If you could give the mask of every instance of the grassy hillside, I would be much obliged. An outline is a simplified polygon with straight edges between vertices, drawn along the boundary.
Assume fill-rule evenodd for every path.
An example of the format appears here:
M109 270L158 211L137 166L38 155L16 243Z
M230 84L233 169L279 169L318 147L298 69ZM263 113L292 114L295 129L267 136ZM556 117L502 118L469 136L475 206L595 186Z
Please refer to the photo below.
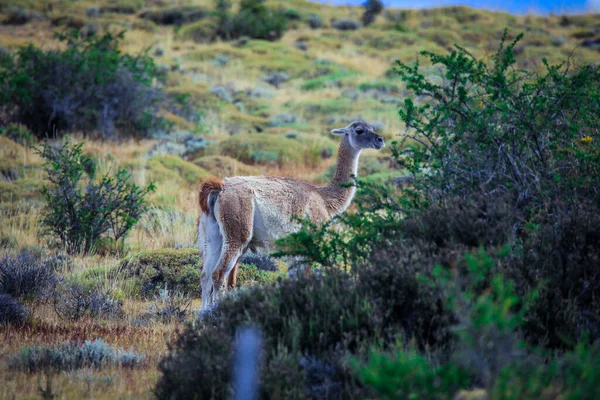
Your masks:
M99 246L93 254L67 254L44 232L41 222L46 213L41 192L45 178L41 158L30 145L40 145L23 124L5 124L6 114L0 117L0 259L16 264L14 257L25 252L41 263L58 260L55 285L65 291L64 299L100 296L106 304L120 303L120 312L89 312L79 318L64 318L55 298L28 296L21 298L29 314L26 325L0 326L0 398L35 398L50 378L56 398L153 398L152 391L159 377L158 364L185 321L192 321L201 304L193 282L198 283L201 264L196 250L197 190L201 178L267 174L292 176L320 184L331 176L339 140L328 132L360 118L369 122L390 142L406 129L397 114L398 106L410 93L393 69L396 59L408 63L419 60L430 79L444 79L419 52L425 50L446 53L457 43L479 59L490 60L496 50L505 27L510 41L523 31L524 39L516 46L517 67L534 70L543 68L543 58L554 64L570 58L575 64L597 64L600 60L600 15L538 17L533 15L516 16L461 7L421 10L385 10L372 25L355 30L336 30L336 20L361 20L361 7L334 7L301 0L267 1L267 5L284 10L289 27L278 41L243 39L209 41L209 30L215 23L212 0L114 0L80 1L0 0L0 56L30 44L46 50L65 47L53 34L75 29L83 35L126 32L120 50L134 55L147 50L165 79L153 83L167 94L157 111L169 124L144 138L102 141L76 130L71 135L76 143L86 140L82 150L95 165L95 179L123 167L131 173L133 182L143 187L154 181L157 190L148 195L149 210L127 237L122 248ZM86 368L66 373L34 374L10 370L7 361L23 347L100 339L112 346L145 354L144 362L131 369L116 364L100 369ZM371 182L387 184L406 173L394 164L389 146L380 152L365 150L360 162L360 176L371 176ZM275 271L265 271L248 261L240 274L240 287L271 282L287 273L287 266L278 260ZM312 29L309 21L319 17L323 25ZM185 294L173 294L173 286L184 287ZM391 194L400 189L390 186Z

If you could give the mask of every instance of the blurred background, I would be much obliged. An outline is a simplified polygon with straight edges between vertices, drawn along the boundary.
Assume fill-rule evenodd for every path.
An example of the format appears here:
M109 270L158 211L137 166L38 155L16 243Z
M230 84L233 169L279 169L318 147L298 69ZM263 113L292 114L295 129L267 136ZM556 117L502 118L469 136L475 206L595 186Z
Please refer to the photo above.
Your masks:
M505 1L470 1L436 0L415 1L405 0L388 0L383 2L387 7L410 8L422 8L441 7L455 5L468 6L472 7L520 14L529 13L555 13L559 14L566 13L581 13L597 11L600 9L600 2L597 0L575 0L569 1L559 0L541 1L537 0L529 1L519 1L515 0ZM326 4L347 5L359 5L363 2L360 0L322 0L321 2Z

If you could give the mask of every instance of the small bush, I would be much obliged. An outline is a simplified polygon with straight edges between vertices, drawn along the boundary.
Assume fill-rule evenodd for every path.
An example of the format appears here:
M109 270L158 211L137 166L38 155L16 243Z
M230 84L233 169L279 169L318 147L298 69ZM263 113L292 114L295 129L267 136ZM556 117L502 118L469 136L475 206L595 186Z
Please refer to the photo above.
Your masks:
M257 270L264 271L269 271L274 272L279 270L272 258L267 255L260 254L247 253L241 257L240 262L247 265L251 265L255 266Z
M183 6L181 7L176 7L145 11L140 14L140 17L151 21L160 25L179 25L196 22L208 16L209 12L204 8L193 6Z
M141 319L152 320L157 320L165 323L172 322L183 322L189 311L192 302L191 298L179 292L170 291L166 285L164 288L161 288L153 303L149 307L147 311L142 315Z
M14 25L23 25L29 22L37 20L39 21L44 19L43 15L38 12L25 9L18 7L14 6L7 9L7 17L4 21L5 24Z
M372 351L367 364L360 368L357 366L359 378L364 384L373 387L381 399L407 399L411 398L439 400L444 399L450 400L456 398L455 393L460 389L468 386L469 378L465 371L452 364L435 367L422 355L415 351L405 351L401 350L391 356Z
M65 14L67 15L59 15L51 19L52 26L59 27L64 27L76 30L83 28L86 24L85 19L79 16L75 15Z
M275 271L269 271L260 269L256 266L252 264L246 264L241 262L239 266L238 274L237 279L237 287L241 287L250 285L255 284L267 284L275 282L277 278L283 275Z
M30 133L25 127L18 125L8 125L8 126L0 128L0 135L4 136L12 140L16 143L20 144L24 146L30 146L33 144L34 140L33 136Z
M6 256L0 259L0 293L5 293L16 298L27 298L32 299L48 296L57 282L57 277L54 269L51 263L42 262L39 257L36 257L30 253L25 252L15 256Z
M130 182L130 174L124 170L118 170L115 176L104 175L98 183L93 182L95 168L91 159L83 154L82 149L83 143L74 145L67 139L63 144L43 143L37 151L46 161L44 167L50 184L44 187L42 194L46 202L47 212L42 222L50 234L56 238L70 252L84 251L88 252L97 247L103 239L115 244L123 240L131 229L146 211L145 196L155 188L152 184L143 189ZM86 171L88 176L84 192L80 184Z
M116 137L120 135L146 136L155 129L165 126L164 121L158 117L158 107L163 96L161 91L153 87L153 80L157 77L153 60L145 54L134 56L121 53L118 49L123 33L116 36L109 34L99 37L93 36L81 38L77 33L57 36L67 47L63 50L42 50L31 45L21 48L17 53L0 59L0 108L8 121L25 125L39 138L47 137L52 132L60 134L75 130L104 138Z
M263 0L242 0L239 7L237 14L231 15L229 12L229 3L225 2L218 3L227 3L217 7L217 12L219 21L218 26L217 35L222 38L228 40L239 38L245 36L255 39L271 40L271 41L279 39L283 34L287 28L287 21L285 12L279 10L275 10L265 5Z
M66 283L59 286L54 298L54 309L60 318L67 320L79 320L85 317L94 318L119 318L123 316L122 303L118 300L112 298L107 294L101 293L96 289L92 287L88 287L78 282Z
M355 30L360 29L362 25L358 22L354 20L350 19L341 19L343 20L338 20L333 22L332 24L333 28L344 31Z
M85 368L99 369L109 367L135 368L142 366L145 362L145 356L138 353L125 351L121 349L115 349L99 339L92 341L86 341L82 344L70 343L63 344L53 347L36 345L23 348L9 359L8 366L10 370L30 373L70 371Z
M205 19L184 26L179 30L178 34L179 38L192 40L199 43L210 42L214 41L216 38L216 32L217 26L215 21L211 19Z
M307 17L307 22L312 29L317 29L321 27L323 23L321 17L317 14L313 14Z
M166 287L184 294L198 296L200 292L201 258L199 249L184 249L180 250L168 249L160 250L146 251L133 255L122 261L119 268L127 278L134 278L139 279L142 289L142 295L151 297L157 295L161 288Z
M365 26L371 25L375 20L376 16L382 12L384 8L384 6L381 0L367 0L362 4L365 10L361 18L362 24Z
M298 10L291 8L290 8L283 11L284 16L289 20L293 21L297 21L302 19L302 15L301 14Z
M0 326L7 325L21 325L27 322L28 318L28 313L26 308L18 301L9 295L8 294L0 293Z

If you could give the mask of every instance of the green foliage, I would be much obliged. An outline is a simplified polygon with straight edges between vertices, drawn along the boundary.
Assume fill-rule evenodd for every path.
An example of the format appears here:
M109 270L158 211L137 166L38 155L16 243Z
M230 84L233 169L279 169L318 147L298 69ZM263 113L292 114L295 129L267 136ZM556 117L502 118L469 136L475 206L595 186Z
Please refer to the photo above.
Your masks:
M284 276L276 271L270 271L258 269L255 265L241 263L239 267L237 278L237 287L247 286L250 284L267 284L275 282L278 277L282 277Z
M0 136L4 136L19 144L23 145L30 146L34 143L34 139L30 133L25 127L18 125L13 124L5 127L0 127Z
M361 21L364 26L371 25L375 20L376 16L382 12L384 8L383 2L380 0L367 0L363 2L363 6L365 10L361 17Z
M51 132L60 134L75 130L105 138L128 134L142 136L163 125L163 120L156 115L163 93L152 85L156 77L154 61L145 53L135 56L121 53L118 47L125 33L114 36L108 33L101 37L92 36L83 38L74 32L69 34L58 35L58 39L67 47L63 50L43 50L30 45L19 49L16 53L3 57L0 61L0 107L8 120L25 125L38 137L43 138Z
M357 213L339 216L330 224L340 224L342 229L305 225L303 230L280 241L282 255L295 255L324 266L353 266L379 257L375 253L385 251L401 254L418 242L432 247L439 262L446 260L449 254L460 254L484 246L494 253L499 246L510 243L510 254L497 267L498 272L514 282L516 295L525 298L542 283L536 302L528 309L524 327L527 341L554 347L570 347L586 331L594 338L600 337L596 321L600 316L600 305L595 299L600 293L596 263L600 256L593 243L600 235L596 227L600 196L592 180L598 180L600 163L597 131L599 69L591 66L569 67L547 66L544 74L513 69L515 43L505 46L503 42L490 64L475 59L460 47L448 55L424 52L443 76L426 76L418 67L399 64L398 71L412 93L399 111L408 128L400 146L393 144L392 152L414 183L398 192L388 187L357 181Z
M116 245L121 242L147 209L145 196L154 190L153 183L143 189L130 182L130 174L125 170L118 170L114 176L106 174L97 181L94 180L95 167L91 159L82 153L83 143L72 144L67 137L63 144L47 142L43 142L37 152L46 162L44 166L49 184L43 188L42 194L46 202L47 212L42 221L49 234L59 241L70 252L88 252L96 248L103 240ZM81 186L82 180L85 184L85 190Z
M426 75L417 67L398 63L398 72L412 94L400 108L400 116L408 128L400 145L395 142L391 151L412 182L401 190L356 179L358 212L343 214L322 227L302 220L303 229L279 241L279 255L298 256L327 274L340 268L350 271L363 286L372 288L363 298L372 300L377 314L397 333L415 343L409 350L391 351L394 334L377 341L371 360L354 354L354 365L363 382L375 390L380 397L397 398L454 398L460 388L483 387L475 392L494 398L574 398L598 395L600 381L591 367L597 356L597 347L581 344L586 334L594 341L600 337L600 284L596 266L600 257L597 245L600 235L600 196L592 180L597 181L600 165L597 129L599 70L592 66L546 66L544 73L514 69L514 44L503 43L489 65L459 47L447 56L424 52L441 76ZM567 382L585 381L586 392Z
M158 250L147 250L130 256L122 261L118 269L125 279L136 279L141 289L141 295L145 297L151 297L157 294L160 289L165 287L189 295L199 295L201 269L200 252L196 249L184 249L180 250L170 249L162 249Z
M406 99L398 114L409 129L402 141L404 149L400 154L401 161L417 178L427 204L457 196L466 197L477 191L487 194L516 193L518 204L534 209L551 200L600 199L600 194L593 184L600 176L600 138L596 129L600 112L599 94L600 70L592 66L573 67L569 64L556 66L545 64L546 72L540 73L515 69L515 46L521 38L520 34L510 45L505 45L506 31L501 45L490 66L459 47L448 55L423 52L430 62L442 70L441 80L427 79L419 69L419 64L411 66L398 62L398 72L414 95L425 97L425 101L418 103L411 97Z
M463 370L452 364L433 367L430 362L424 356L413 350L406 351L400 350L392 357L372 350L367 363L363 367L355 359L353 365L361 382L373 388L381 399L453 399L458 389L468 387L468 374Z
M597 345L590 345L583 340L574 350L547 362L529 363L508 366L501 371L495 385L490 391L491 399L512 400L521 399L528 400L559 398L570 399L596 399L600 393L600 374L597 367L600 360L600 350Z
M280 38L287 28L287 17L284 11L272 9L264 4L264 0L242 0L239 6L239 11L235 14L231 14L229 10L231 5L228 1L216 0L216 14L218 22L218 26L217 35L223 39L229 40L245 36L255 39L269 40L272 41Z

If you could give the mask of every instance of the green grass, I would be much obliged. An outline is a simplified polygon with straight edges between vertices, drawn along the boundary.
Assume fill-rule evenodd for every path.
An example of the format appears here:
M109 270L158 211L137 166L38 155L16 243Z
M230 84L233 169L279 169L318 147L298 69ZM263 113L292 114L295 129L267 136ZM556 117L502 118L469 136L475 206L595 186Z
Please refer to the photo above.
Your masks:
M184 160L177 156L171 155L155 156L149 160L147 166L149 176L152 181L159 183L167 181L175 181L187 185L196 185L204 179L208 177L212 176L208 171L190 162Z

